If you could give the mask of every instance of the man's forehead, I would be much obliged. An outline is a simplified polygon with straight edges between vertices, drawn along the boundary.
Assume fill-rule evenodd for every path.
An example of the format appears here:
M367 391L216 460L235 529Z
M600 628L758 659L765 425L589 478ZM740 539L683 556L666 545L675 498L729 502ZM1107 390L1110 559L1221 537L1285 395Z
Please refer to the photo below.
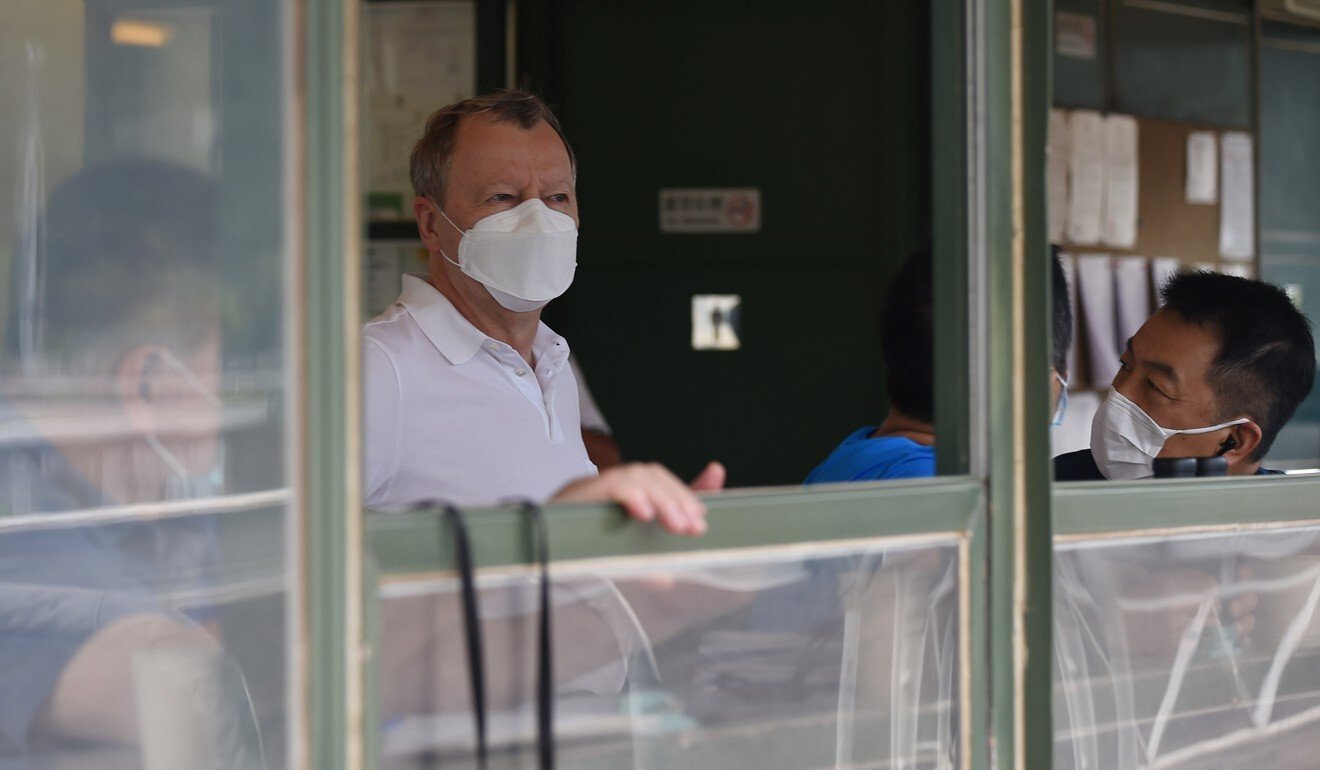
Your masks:
M1161 309L1151 316L1132 339L1132 349L1139 358L1165 364L1185 376L1203 377L1219 354L1220 340L1216 332L1201 325L1190 323L1174 312L1167 309Z
M571 166L566 147L556 131L546 121L539 121L526 129L514 120L498 120L488 114L465 115L460 121L455 136L451 165L470 166L474 170L484 170L494 173L499 171L532 170L542 174L558 172L571 179Z

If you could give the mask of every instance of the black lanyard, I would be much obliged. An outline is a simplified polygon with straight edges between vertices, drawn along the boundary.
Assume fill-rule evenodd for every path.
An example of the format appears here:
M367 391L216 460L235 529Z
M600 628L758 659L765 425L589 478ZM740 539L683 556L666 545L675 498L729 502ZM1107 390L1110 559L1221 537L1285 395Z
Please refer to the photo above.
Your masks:
M480 770L487 768L488 746L486 714L485 667L479 610L470 540L463 514L454 506L445 506L443 510L453 530L456 563L461 583L465 644L468 666L476 737L477 765ZM553 724L553 661L551 631L551 613L547 534L543 511L539 505L527 500L521 507L531 520L533 556L540 565L537 697L537 750L540 770L554 770L555 754Z

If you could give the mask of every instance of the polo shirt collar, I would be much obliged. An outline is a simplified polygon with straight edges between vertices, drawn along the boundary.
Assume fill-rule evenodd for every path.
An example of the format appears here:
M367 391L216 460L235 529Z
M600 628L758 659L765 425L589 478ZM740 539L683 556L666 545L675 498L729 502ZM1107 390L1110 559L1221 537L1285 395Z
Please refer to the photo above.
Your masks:
M456 366L464 364L471 360L487 341L493 340L479 330L458 311L447 298L422 276L407 273L403 278L399 303L403 304L426 336L450 363ZM538 360L546 359L558 366L568 359L569 349L564 338L554 333L544 323L540 323L532 350Z
M402 292L399 299L427 337L452 365L461 365L472 359L488 337L468 321L452 304L448 299L423 277L413 274L405 274L402 280Z

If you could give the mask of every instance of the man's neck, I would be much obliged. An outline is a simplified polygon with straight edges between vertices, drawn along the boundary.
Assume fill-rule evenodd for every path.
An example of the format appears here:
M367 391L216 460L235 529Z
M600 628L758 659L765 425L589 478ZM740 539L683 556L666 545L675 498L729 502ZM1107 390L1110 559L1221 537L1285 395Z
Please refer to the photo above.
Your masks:
M535 366L533 346L539 326L541 311L521 313L510 311L500 306L487 294L488 302L472 302L448 280L447 275L428 276L428 282L447 298L459 313L481 332L491 338L505 343L514 348L529 365Z
M1241 475L1246 476L1256 474L1261 466L1260 461L1245 461L1229 466L1227 471L1228 475Z
M892 407L883 423L878 427L873 436L878 437L902 437L925 446L935 446L935 430L933 424L915 419Z

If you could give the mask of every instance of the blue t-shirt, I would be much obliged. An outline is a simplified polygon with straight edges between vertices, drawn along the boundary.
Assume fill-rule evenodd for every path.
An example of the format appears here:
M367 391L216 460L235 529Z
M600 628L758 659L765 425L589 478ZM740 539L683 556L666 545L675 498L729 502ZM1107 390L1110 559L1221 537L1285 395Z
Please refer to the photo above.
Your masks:
M935 475L935 448L915 442L907 438L890 436L872 437L877 427L869 426L853 432L819 465L807 477L805 484L909 478L931 477Z

